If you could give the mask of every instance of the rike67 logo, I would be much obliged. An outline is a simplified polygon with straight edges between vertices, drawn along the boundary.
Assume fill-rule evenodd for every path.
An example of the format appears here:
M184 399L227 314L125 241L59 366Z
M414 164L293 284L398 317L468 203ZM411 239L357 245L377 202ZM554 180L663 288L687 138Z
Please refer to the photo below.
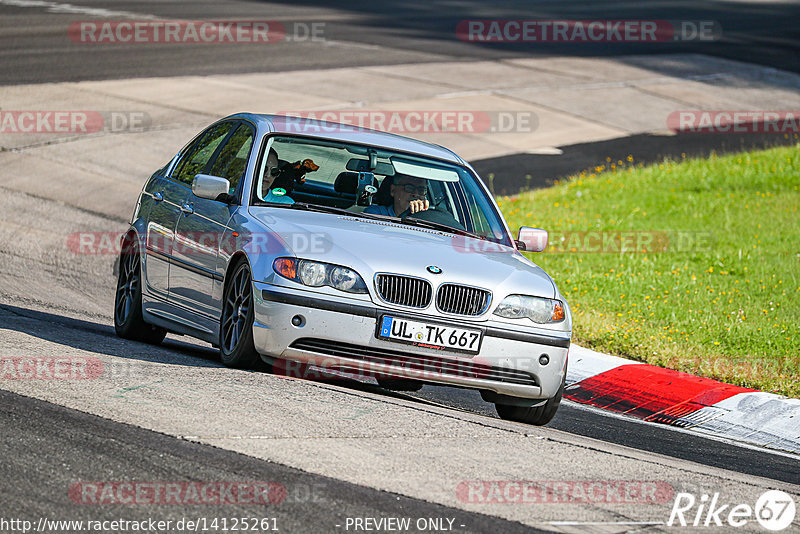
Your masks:
M667 525L683 527L689 526L696 527L743 527L755 520L764 528L771 531L780 531L789 527L795 518L796 510L794 499L787 493L777 490L770 490L762 494L756 501L754 506L744 503L739 504L727 503L721 499L718 492L710 496L704 493L698 500L693 494L681 492L676 495Z

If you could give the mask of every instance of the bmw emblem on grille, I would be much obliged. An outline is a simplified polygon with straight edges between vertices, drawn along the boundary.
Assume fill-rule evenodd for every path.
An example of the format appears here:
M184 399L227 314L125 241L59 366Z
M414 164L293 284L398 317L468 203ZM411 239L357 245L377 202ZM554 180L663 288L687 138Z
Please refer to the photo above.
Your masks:
M434 265L430 265L426 267L427 271L431 273L432 274L441 274L443 270L439 267Z

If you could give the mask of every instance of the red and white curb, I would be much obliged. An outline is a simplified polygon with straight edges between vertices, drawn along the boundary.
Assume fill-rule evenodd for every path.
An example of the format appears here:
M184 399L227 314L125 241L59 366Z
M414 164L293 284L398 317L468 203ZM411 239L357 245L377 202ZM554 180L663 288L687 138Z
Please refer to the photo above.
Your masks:
M758 391L600 353L573 344L570 348L566 390L564 395L566 399L640 419L674 426L735 441L793 453L800 453L800 400Z

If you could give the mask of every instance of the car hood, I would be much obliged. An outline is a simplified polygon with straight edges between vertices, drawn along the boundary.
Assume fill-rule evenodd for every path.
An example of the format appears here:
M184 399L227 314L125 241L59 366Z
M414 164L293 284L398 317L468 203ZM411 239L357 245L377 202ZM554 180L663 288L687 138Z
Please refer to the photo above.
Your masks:
M435 286L444 282L452 282L490 289L497 299L509 294L518 293L551 298L555 297L555 287L550 277L540 268L514 249L482 240L423 228L351 216L279 208L259 207L251 209L251 214L271 233L281 237L287 255L347 266L357 270L369 285L374 273L383 272L409 275L429 279ZM429 266L439 267L441 274L435 274L428 271Z

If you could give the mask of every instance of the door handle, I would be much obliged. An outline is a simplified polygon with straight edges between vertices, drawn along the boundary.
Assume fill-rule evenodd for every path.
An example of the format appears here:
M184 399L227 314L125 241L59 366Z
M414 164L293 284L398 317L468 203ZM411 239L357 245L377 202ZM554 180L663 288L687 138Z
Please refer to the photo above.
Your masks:
M164 197L163 192L156 192L151 196L153 196L153 200L156 202L160 202L164 200Z
M185 203L181 205L180 209L182 213L186 215L190 215L194 213L193 206L193 205L186 203Z

